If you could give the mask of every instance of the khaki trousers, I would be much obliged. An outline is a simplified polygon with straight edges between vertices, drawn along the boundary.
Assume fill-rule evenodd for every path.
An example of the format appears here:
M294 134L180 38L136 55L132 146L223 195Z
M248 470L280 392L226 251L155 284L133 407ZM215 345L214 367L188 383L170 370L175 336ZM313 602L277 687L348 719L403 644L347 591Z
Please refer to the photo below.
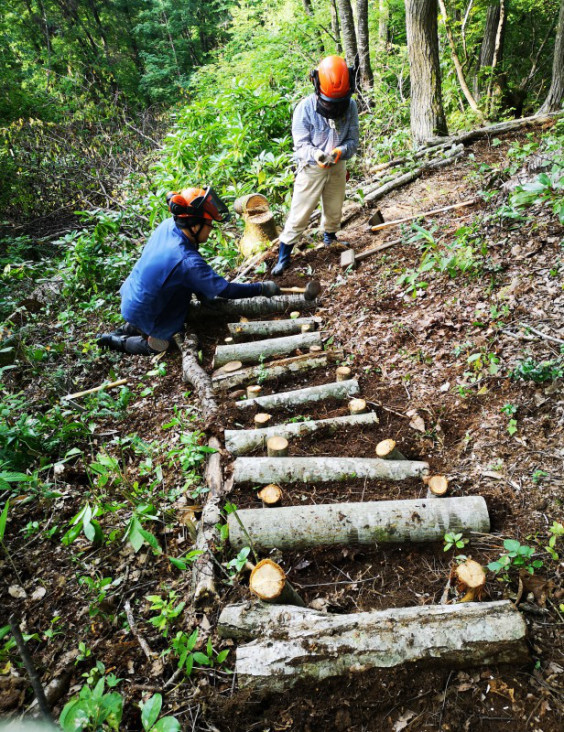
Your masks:
M283 231L280 235L280 242L289 245L295 244L308 225L311 215L321 199L323 215L321 225L324 232L334 233L340 228L342 209L345 196L346 174L346 164L343 160L330 167L325 169L315 165L308 165L301 169L296 176L290 212Z

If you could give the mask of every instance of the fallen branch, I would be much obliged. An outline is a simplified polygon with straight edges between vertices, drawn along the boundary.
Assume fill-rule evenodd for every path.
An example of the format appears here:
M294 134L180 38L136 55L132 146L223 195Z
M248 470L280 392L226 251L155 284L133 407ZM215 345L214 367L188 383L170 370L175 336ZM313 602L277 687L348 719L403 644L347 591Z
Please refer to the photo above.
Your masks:
M139 632L136 625L129 600L126 600L124 604L124 609L131 632L135 637L144 653L149 661L154 660L155 654L151 650L143 637Z
M538 330L535 328L525 323L520 322L519 325L527 330L544 339L559 343L560 344L564 344L564 340L558 338L550 335Z
M315 330L317 322L313 316L308 318L301 318L267 321L261 321L232 323L228 323L228 328L231 335L238 339L245 337L253 337L257 336L268 337L293 335L302 333L302 325L309 325Z
M269 358L281 355L286 355L298 349L307 349L314 345L322 345L322 338L320 332L313 332L244 343L238 343L222 346L217 346L214 358L214 367L217 368L231 361L237 360L243 363L257 363L263 358Z
M238 409L245 410L257 407L267 410L314 403L327 399L338 399L343 400L358 394L359 390L358 380L351 379L347 381L336 382L270 395L235 403Z
M211 379L198 362L198 342L196 334L186 326L184 337L179 334L175 334L174 339L182 355L182 373L183 381L192 385L202 406L202 413L206 426L212 424L217 417L219 410L218 404L216 403Z
M121 379L114 382L109 383L105 383L93 388L86 390L67 395L62 397L63 400L72 400L91 394L99 392L104 390L113 388L127 384L127 379Z
M29 678L40 710L45 719L53 722L50 709L45 693L38 674L32 659L28 651L18 623L12 614L9 619L10 628L19 653Z
M426 218L441 213L473 205L479 202L479 200L474 198L463 202L436 209L426 212L422 212L406 217L387 222L374 226L370 227L371 232L375 232L421 218L425 217Z

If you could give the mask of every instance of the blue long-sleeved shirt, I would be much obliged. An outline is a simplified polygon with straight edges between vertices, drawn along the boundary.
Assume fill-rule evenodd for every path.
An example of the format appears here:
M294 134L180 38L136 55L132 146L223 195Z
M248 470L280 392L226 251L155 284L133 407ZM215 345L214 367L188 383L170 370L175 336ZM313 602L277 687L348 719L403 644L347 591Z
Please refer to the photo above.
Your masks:
M357 106L355 100L351 99L349 107L345 115L341 118L334 120L328 120L316 111L317 100L315 92L299 102L294 112L292 126L292 132L294 143L294 157L300 166L316 164L314 153L316 149L320 149L327 153L331 153L334 148L339 147L343 150L341 159L346 160L351 158L356 153L359 142L359 126Z

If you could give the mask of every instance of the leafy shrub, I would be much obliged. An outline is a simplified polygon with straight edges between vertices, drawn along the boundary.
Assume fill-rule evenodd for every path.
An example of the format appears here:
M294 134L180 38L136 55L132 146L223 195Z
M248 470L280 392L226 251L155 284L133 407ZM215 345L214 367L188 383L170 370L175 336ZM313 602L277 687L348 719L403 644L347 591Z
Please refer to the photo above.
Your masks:
M529 358L517 364L510 374L511 378L516 380L531 381L538 384L562 378L564 374L564 368L561 360L546 361L538 362L531 358Z

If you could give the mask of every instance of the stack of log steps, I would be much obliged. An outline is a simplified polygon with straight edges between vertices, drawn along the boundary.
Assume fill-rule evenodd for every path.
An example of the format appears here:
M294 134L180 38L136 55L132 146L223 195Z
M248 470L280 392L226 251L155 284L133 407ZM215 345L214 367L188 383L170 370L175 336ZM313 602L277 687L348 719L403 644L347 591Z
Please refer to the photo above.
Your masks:
M322 347L322 338L319 332L298 333L300 334L243 343L238 343L216 347L216 351L214 359L214 368L218 368L231 361L240 361L245 364L255 364L266 358L290 354L299 349L306 350L314 346Z

